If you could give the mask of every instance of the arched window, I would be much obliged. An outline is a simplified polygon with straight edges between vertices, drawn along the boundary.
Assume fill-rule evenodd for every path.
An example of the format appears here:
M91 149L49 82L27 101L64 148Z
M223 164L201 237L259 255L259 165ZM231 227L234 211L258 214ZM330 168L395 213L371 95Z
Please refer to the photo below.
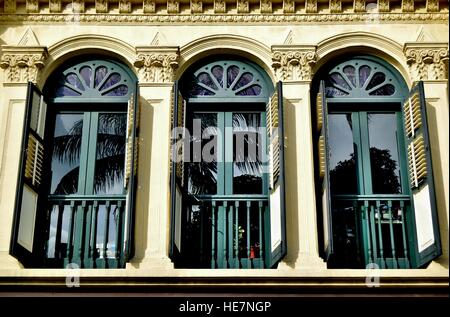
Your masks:
M345 268L362 268L368 265L375 265L381 268L403 268L420 267L441 253L435 206L435 202L423 85L418 82L409 95L402 77L389 65L373 57L356 57L333 66L323 75L316 101L318 140L318 175L321 185L318 191L318 201L322 201L324 253L330 267Z
M282 98L281 84L277 85L276 93L269 78L258 66L246 61L224 59L195 65L181 78L179 93L177 82L174 88L173 127L173 148L171 181L172 203L171 256L177 267L242 268L269 268L275 266L286 253L284 197L284 158L283 151Z
M137 151L134 140L136 135L137 83L135 76L126 66L113 60L91 59L82 61L78 59L66 63L52 74L45 86L43 95L33 84L29 83L23 143L24 153L22 157L16 203L16 224L14 230L12 253L27 266L38 267L64 267L69 263L76 263L80 268L111 267L123 267L131 254L130 248L133 216L135 156Z

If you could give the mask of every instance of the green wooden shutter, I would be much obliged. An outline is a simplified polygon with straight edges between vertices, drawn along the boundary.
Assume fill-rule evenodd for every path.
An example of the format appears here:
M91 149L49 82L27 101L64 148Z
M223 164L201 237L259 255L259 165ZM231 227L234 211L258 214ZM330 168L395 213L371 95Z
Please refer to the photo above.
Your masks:
M125 229L124 238L126 239L125 244L124 261L126 262L133 256L134 250L134 216L137 180L138 148L139 109L139 86L136 82L135 92L131 96L128 102L127 113L126 143L125 160L125 169L124 185L127 197L126 200L126 208Z
M35 254L39 254L43 251L36 247L36 223L37 217L43 212L38 209L38 201L42 191L43 185L44 135L47 106L42 94L35 85L29 82L28 86L21 148L22 150L19 163L19 173L16 192L16 198L14 214L13 230L10 253L27 266L36 260Z
M286 242L287 242L286 235L285 195L284 146L283 104L282 83L278 82L274 93L266 107L267 124L268 142L267 141L269 160L269 190L270 220L270 238L271 266L273 266L285 256L287 251Z
M317 116L317 128L320 134L318 142L319 174L321 185L322 218L323 224L323 253L325 259L327 262L333 252L333 242L332 219L331 202L330 187L328 163L329 159L328 138L328 128L327 115L328 111L327 107L325 91L325 82L321 80L319 92L317 95L316 104Z
M174 84L172 95L171 116L171 134L172 138L171 143L170 176L171 204L171 219L170 250L169 257L173 260L181 253L181 237L182 213L184 174L184 137L185 137L183 128L185 127L185 109L186 105L178 88L178 80Z
M419 267L441 255L441 248L434 185L430 143L429 138L423 82L418 82L412 89L409 97L406 101L403 106L404 130L408 156L409 179L411 191L412 219L416 244L415 256L412 260L414 266Z

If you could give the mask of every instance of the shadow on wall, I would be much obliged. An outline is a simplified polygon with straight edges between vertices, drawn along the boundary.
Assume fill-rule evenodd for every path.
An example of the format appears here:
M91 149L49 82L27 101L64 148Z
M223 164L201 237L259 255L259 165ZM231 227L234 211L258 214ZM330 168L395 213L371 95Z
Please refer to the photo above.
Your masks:
M433 171L435 190L437 201L437 208L442 249L443 253L441 257L443 260L442 262L438 257L437 262L441 264L448 269L449 265L448 261L449 255L449 221L444 199L442 198L449 194L445 192L443 177L448 176L443 173L441 166L448 163L442 162L443 157L439 145L439 136L436 129L437 127L437 114L435 105L427 102L427 112L429 132L432 149Z

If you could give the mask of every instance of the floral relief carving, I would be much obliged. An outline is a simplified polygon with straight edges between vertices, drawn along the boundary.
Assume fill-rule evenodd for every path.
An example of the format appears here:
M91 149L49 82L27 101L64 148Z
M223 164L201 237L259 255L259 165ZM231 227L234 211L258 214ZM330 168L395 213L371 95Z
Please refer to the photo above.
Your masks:
M342 1L340 0L330 0L329 4L329 8L331 13L338 13L342 12Z
M4 0L4 12L7 13L15 13L16 11L16 0Z
M132 10L131 1L123 0L119 0L119 12L122 13L131 13Z
M5 82L10 83L25 83L29 81L36 83L38 79L38 74L40 69L43 68L44 64L47 54L42 53L38 54L31 54L21 53L17 54L11 53L6 53L1 57L0 64L0 68L4 69L6 74L5 78Z
M360 13L358 12L364 12L366 11L365 0L354 0L354 12Z
M226 13L226 4L225 0L214 0L214 13Z
M402 0L402 6L401 4L402 12L414 12L414 0Z
M305 4L305 8L307 13L317 13L318 7L317 0L306 0Z
M261 13L272 13L272 0L260 0L260 9Z
M439 10L439 1L437 0L427 0L426 2L426 6L427 12L438 12Z
M237 12L240 13L249 13L249 1L247 0L237 0Z
M49 9L51 13L58 13L62 11L62 9L61 0L49 0Z
M170 13L179 13L179 1L175 0L168 0L167 3L167 12Z
M26 0L26 12L29 13L35 13L39 12L39 0Z
M313 68L316 62L317 57L315 51L311 50L304 51L298 50L293 50L291 51L274 51L272 55L272 66L274 69L277 79L285 81L292 81L299 80L308 81L312 80L313 72Z
M144 0L143 5L143 12L146 13L155 13L156 11L156 0Z
M75 13L83 13L85 9L85 1L83 0L73 0L72 3L72 11Z
M142 53L138 54L137 59L133 65L138 69L139 81L143 83L170 83L174 81L175 72L178 67L178 61L179 57L178 53L158 53L156 52L152 53Z
M283 0L283 12L286 13L295 13L295 1L293 0Z
M97 13L107 13L108 11L108 0L96 0L95 3L95 8Z
M448 48L443 47L439 48L425 48L415 47L409 48L407 47L405 51L407 62L410 68L411 76L414 81L425 80L443 80L448 79L448 72L449 52Z
M378 12L389 12L390 8L390 0L378 0Z
M203 5L202 1L198 0L191 0L191 13L202 13L203 11Z

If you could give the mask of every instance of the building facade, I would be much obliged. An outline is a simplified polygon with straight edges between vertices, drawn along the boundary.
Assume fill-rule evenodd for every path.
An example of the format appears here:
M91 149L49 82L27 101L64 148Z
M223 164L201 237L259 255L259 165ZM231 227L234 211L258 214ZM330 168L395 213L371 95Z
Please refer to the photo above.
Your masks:
M249 289L273 293L275 288L292 291L317 288L358 289L369 291L374 276L382 289L441 291L448 286L448 128L448 34L448 1L378 0L202 0L72 0L0 0L0 284L3 289L64 287L67 276L78 275L82 286L119 288L140 286L160 290L204 291L212 287L230 290Z

